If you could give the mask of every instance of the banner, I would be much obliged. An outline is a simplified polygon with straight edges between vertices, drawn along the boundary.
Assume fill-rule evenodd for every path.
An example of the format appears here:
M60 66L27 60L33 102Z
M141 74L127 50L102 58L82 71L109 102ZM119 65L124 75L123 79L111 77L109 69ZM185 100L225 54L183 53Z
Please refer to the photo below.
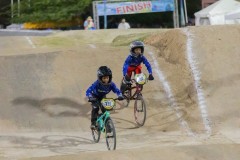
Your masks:
M129 14L142 13L155 12L159 12L174 11L174 0L157 0L153 1L148 1L130 2L106 3L105 7L104 8L104 4L97 4L97 12L98 16L109 15L114 15ZM105 9L107 10L104 10Z

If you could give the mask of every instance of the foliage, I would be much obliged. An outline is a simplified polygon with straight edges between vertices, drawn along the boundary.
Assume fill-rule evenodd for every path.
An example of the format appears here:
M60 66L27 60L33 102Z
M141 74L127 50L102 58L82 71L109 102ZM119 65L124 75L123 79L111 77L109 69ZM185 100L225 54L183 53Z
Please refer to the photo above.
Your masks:
M0 25L4 24L3 25L9 24L10 18L10 1L8 0L0 0Z
M20 23L31 22L26 26L34 26L37 28L39 28L35 25L39 24L41 26L54 26L53 23L55 23L55 27L60 24L74 24L81 21L82 17L86 17L92 14L92 0L20 0L21 3L20 8L20 15L18 8L17 0L14 0L14 9L12 23ZM173 26L172 16L172 12L161 12L157 13L139 14L120 15L108 16L108 28L115 28L119 22L123 17L127 19L130 23L131 27L142 28L148 28L171 27ZM11 0L0 0L0 24L9 24L11 20L11 10L10 6ZM194 13L201 10L201 0L186 0L188 16L194 19ZM103 28L103 16L100 16L100 27ZM47 23L49 24L42 24ZM66 26L68 25L61 25Z
M90 0L30 0L32 1L27 0L23 0L21 1L20 10L20 14L18 17L18 7L17 3L15 3L14 8L14 17L13 22L21 23L28 22L38 22L36 23L43 22L55 22L70 21L82 14L83 14L86 8L90 5L92 1Z

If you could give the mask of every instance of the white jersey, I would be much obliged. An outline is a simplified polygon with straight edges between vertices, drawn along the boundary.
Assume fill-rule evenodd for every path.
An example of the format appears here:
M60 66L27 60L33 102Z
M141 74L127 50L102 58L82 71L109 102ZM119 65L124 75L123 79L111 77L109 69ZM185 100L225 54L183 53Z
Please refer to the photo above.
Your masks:
M121 23L118 25L118 29L130 29L130 27L129 23L125 22L126 23Z

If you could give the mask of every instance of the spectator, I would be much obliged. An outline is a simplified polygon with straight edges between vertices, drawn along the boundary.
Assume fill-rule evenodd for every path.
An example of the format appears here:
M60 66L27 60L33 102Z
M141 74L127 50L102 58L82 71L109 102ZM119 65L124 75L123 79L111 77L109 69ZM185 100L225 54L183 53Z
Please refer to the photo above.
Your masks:
M87 30L94 30L95 29L92 17L90 15L84 22L84 29Z
M127 21L123 18L121 21L121 23L119 23L118 28L119 29L130 29L130 26L128 22L125 22Z

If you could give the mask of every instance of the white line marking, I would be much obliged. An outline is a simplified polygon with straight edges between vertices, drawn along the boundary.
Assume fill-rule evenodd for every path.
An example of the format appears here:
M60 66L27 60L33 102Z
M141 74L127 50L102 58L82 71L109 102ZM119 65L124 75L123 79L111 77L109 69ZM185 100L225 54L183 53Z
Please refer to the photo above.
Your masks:
M97 47L93 44L88 44L90 47L95 49Z
M198 101L201 114L206 131L209 137L211 134L211 129L210 122L207 111L207 108L203 91L201 84L201 73L198 68L197 65L196 59L193 54L192 45L193 38L192 40L193 35L187 30L189 29L185 29L183 30L187 37L187 55L188 61L190 65L190 67L192 71L194 80L195 88L197 92Z
M155 58L153 53L152 52L148 52L151 57L153 60L155 69L153 68L154 69L163 85L164 89L165 90L170 101L171 105L170 107L176 112L177 117L179 120L179 122L182 128L184 128L188 135L191 136L195 136L191 129L189 128L188 124L182 117L181 111L180 111L175 99L174 98L174 97L171 90L170 86L163 74L161 70L160 69L159 65Z
M36 48L36 47L33 43L31 39L27 36L25 36L25 37L29 43L32 47L32 48Z

